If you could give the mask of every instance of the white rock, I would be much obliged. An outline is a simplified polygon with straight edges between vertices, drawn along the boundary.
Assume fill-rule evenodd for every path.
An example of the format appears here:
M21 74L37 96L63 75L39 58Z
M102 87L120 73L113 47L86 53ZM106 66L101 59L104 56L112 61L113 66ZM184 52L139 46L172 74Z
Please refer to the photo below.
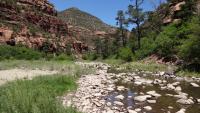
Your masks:
M107 88L108 91L114 91L114 88Z
M166 94L166 96L170 96L171 97L175 95L170 94Z
M175 89L175 91L179 92L183 89L179 86L177 86Z
M142 110L140 108L136 108L135 110L136 112L140 112Z
M174 86L177 86L181 83L179 82L175 82L171 84Z
M178 95L174 95L174 97L181 99L187 99L187 96L183 95L179 95L181 94Z
M105 105L110 106L113 104L111 102L106 102L108 103Z
M194 104L193 100L191 99L181 99L177 100L177 103L183 104L187 105Z
M150 106L146 106L143 108L147 111L151 111L152 109L152 107Z
M142 85L140 84L148 85L152 85L153 81L154 80L152 80L141 78L137 79L135 79L135 84Z
M138 76L134 76L134 79L140 79L140 77Z
M156 102L156 100L147 100L147 102L151 104L155 104Z
M179 92L178 95L174 95L174 97L181 99L187 99L188 94L187 93Z
M137 85L142 85L142 82L138 81L135 81L134 84Z
M165 73L166 72L160 72L159 75L163 76Z
M161 95L157 93L155 92L157 91L150 91L146 93L149 95L151 95L155 97L160 97Z
M134 97L130 95L129 97L128 95L128 99L132 99Z
M103 96L102 95L101 93L97 93L93 95L97 97Z
M119 95L115 97L115 99L122 100L124 99L124 96L123 95Z
M185 113L186 111L186 109L183 109L183 108L177 112L175 113Z
M138 113L136 111L132 110L131 111L129 108L128 113Z
M197 99L197 102L200 103L200 99Z
M145 95L143 96L138 96L134 97L135 102L136 101L143 102L147 100L147 98L151 98L151 96L149 95Z
M165 90L167 87L166 86L162 86L161 89L161 90Z
M172 84L167 84L167 89L172 90L176 89L175 88Z
M114 111L110 110L105 113L114 113Z
M167 81L165 80L161 81L164 83L167 83Z
M156 79L155 79L153 83L156 84L161 84L162 82L162 80Z
M173 107L172 106L168 106L168 109L173 109Z
M200 87L198 84L194 83L189 83L194 87Z
M123 106L124 104L123 103L118 101L114 101L115 106L116 105Z
M120 91L124 91L125 89L125 87L123 86L117 86L117 90Z
M100 107L102 105L98 102L96 101L92 102L98 107Z

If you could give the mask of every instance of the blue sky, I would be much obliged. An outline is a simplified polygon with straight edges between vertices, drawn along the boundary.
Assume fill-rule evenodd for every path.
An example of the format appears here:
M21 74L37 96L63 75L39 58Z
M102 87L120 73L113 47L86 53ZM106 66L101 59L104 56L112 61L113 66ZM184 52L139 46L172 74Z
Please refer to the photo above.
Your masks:
M54 4L55 8L59 11L61 11L71 7L75 7L79 8L79 9L89 13L99 18L106 23L110 25L111 25L115 26L116 24L115 17L116 19L116 14L118 10L126 10L128 5L131 3L130 0L49 0L50 2ZM145 1L143 5L141 6L145 9L143 10L153 10L154 8L152 1L156 1L154 0L143 0ZM159 2L154 2L157 3ZM158 1L160 0L156 0Z

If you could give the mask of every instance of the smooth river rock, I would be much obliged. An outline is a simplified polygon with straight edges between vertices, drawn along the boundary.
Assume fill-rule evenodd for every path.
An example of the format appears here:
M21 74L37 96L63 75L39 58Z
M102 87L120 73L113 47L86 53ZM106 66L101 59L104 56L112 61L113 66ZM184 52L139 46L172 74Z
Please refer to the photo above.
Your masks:
M123 100L124 98L124 96L123 95L119 95L114 98L118 100Z
M194 87L200 87L198 84L194 83L189 83Z
M177 86L175 89L175 91L179 92L183 89L179 86Z
M177 100L177 103L183 104L187 105L194 104L194 101L191 99L181 99Z
M150 106L146 106L143 108L147 111L151 111L152 109L152 107Z
M136 111L132 110L128 110L128 113L138 113Z
M161 95L157 93L155 92L157 91L151 91L147 92L148 95L152 95L154 97L160 97Z
M156 100L147 100L147 102L151 104L155 104L156 102Z
M143 102L147 100L147 98L151 98L151 96L149 95L144 95L142 96L138 96L134 97L135 102L136 101Z
M117 90L120 91L124 91L125 89L125 87L123 86L117 86Z
M114 101L115 106L116 105L123 106L124 104L123 103L118 101Z
M186 111L186 109L183 109L183 108L177 112L175 113L185 113Z

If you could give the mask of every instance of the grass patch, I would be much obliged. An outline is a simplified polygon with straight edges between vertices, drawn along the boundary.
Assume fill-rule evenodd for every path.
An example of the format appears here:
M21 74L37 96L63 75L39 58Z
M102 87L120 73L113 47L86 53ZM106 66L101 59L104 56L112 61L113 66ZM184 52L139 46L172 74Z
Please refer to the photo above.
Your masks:
M141 70L154 72L161 71L167 71L168 70L168 66L163 64L150 63L136 62L133 62L129 63L123 65L128 69L137 69Z
M200 72L194 72L182 70L180 72L179 70L176 74L179 76L183 76L194 77L200 77Z
M158 64L154 62L152 62L146 63L142 61L126 62L121 61L123 60L106 60L102 62L104 62L110 64L114 70L115 69L118 68L118 71L126 72L138 70L149 71L153 72L164 71L168 71L170 67L171 69L172 68L174 71L176 68L177 67L173 66L168 67L170 66L162 64Z
M71 108L64 108L60 102L55 98L65 93L76 89L77 86L75 82L75 78L71 76L59 75L53 75L51 76L45 76L37 77L32 80L16 80L18 81L8 83L0 88L0 113L76 113L78 112Z
M95 71L95 69L88 68L80 66L75 64L74 61L65 60L57 61L53 60L49 61L43 60L3 60L5 61L0 61L0 70L7 70L15 68L22 69L28 69L32 70L37 69L42 70L57 71L58 73L74 75L78 76L88 74L94 73Z
M179 76L197 77L200 77L200 73L198 72L194 72L185 70L181 70L177 72L175 71L179 69L177 68L179 67L174 66L170 66L162 64L158 64L152 61L148 62L149 63L145 63L142 61L137 61L126 63L121 60L113 59L108 59L103 61L101 61L109 64L112 66L111 71L112 72L129 72L137 70L140 70L153 72L164 71L168 71L172 69L172 70L176 72L176 75ZM120 69L121 70L116 70L116 68Z
M39 60L3 60L5 61L0 61L0 69L2 70L16 68L21 68L34 69L38 68L39 69L54 70L59 70L59 69L71 67L75 65L73 61L57 61L51 60L53 61Z
M124 63L124 61L119 59L105 59L107 60L103 60L102 62L112 65L119 65Z

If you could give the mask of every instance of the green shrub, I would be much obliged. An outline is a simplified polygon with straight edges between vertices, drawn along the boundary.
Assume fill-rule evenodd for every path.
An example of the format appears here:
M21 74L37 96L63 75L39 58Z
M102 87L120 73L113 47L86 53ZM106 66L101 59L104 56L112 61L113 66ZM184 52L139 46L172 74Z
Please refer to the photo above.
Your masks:
M190 21L188 27L189 25L188 30L189 28L190 32L187 36L186 34L187 39L183 40L182 44L179 48L179 52L178 55L184 60L185 64L185 65L189 65L196 70L199 70L200 68L200 19L199 17L195 17Z
M153 39L152 38L148 38L144 37L146 38L142 38L141 43L141 48L135 52L135 55L134 55L136 59L142 59L154 53L156 45Z
M21 60L19 59L32 60L36 60L42 58L43 54L34 50L24 47L13 46L5 45L1 45L0 48L0 58L3 59L17 59Z
M63 60L67 60L71 61L75 59L70 55L62 54L59 55L54 58L54 60L59 60L59 61Z
M157 37L155 41L156 45L156 50L157 54L163 57L167 57L170 56L176 52L176 49L177 43L179 39L177 36L178 36L177 34L177 30L178 30L175 24L172 24L164 28L163 32L160 33Z
M132 52L130 48L120 48L119 50L118 57L123 60L126 61L132 61L132 56L133 56Z
M82 56L82 59L85 60L91 60L92 61L98 59L99 56L95 53L94 52L92 53L87 53Z

